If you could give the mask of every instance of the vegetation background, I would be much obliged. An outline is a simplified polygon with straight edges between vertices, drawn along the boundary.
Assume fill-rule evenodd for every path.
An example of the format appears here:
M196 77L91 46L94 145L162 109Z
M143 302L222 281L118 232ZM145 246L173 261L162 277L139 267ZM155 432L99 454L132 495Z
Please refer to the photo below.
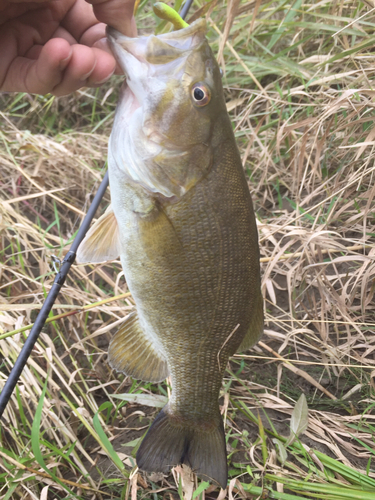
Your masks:
M227 368L220 402L226 425L231 480L225 492L198 481L195 486L194 498L375 499L375 213L375 103L375 2L344 0L215 1L195 0L190 13L207 15L208 37L222 67L226 98L257 213L265 305L265 334L260 343L246 354L236 355ZM9 404L0 429L0 499L174 499L189 494L179 480L179 469L168 476L140 474L135 467L134 454L140 439L170 391L168 383L156 385L142 383L111 371L105 359L109 340L132 306L119 261L93 266L74 265ZM0 284L0 389L18 356L27 332L52 284L59 259L64 257L104 173L108 139L122 79L117 77L99 89L85 89L65 98L19 94L0 95L0 221L1 237ZM152 33L157 23L150 0L142 0L136 13L140 33ZM109 202L109 191L100 209L103 213Z

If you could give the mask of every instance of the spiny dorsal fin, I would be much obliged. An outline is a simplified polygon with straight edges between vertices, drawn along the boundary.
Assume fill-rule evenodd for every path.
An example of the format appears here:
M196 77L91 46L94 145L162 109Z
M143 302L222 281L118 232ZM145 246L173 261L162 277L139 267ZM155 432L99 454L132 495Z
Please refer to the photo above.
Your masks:
M108 353L109 364L113 368L130 376L139 380L150 382L160 382L166 378L169 374L167 363L163 356L151 340L147 336L139 323L138 314L135 312L128 317L110 342Z
M77 256L77 262L82 263L98 263L116 259L120 256L120 248L118 230L118 225L111 204L106 211L93 225L89 230L78 249Z

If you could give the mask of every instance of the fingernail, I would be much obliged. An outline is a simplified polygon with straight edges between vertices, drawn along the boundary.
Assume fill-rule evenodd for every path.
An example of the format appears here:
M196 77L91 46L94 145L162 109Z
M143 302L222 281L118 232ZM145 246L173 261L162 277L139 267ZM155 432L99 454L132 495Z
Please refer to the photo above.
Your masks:
M96 65L96 61L95 63L91 70L86 74L81 77L80 80L83 81L87 80L90 76L94 70Z
M64 59L60 61L59 66L61 70L65 69L67 66L72 56L73 50L72 48L71 48L68 56Z
M106 77L102 80L97 82L94 82L99 85L104 83L110 79L114 73L116 68L114 68L112 72Z

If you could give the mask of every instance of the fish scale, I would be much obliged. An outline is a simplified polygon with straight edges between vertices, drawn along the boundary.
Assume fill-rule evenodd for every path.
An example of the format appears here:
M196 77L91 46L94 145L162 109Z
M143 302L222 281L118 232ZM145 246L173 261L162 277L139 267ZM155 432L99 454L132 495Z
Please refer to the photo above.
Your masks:
M218 403L223 376L229 357L240 349L248 348L259 340L263 327L263 304L260 288L258 235L250 194L225 104L219 68L205 39L205 22L201 20L172 34L130 39L110 28L108 36L113 52L128 78L119 101L109 147L109 167L112 207L97 223L102 234L103 248L95 248L95 257L114 254L105 246L109 240L119 248L126 281L136 304L136 310L115 335L109 347L109 361L114 368L136 378L158 382L171 375L172 397L153 422L137 452L138 468L148 471L167 472L171 466L186 463L200 476L226 487L227 467L224 429ZM90 240L100 241L94 225L86 239L78 259L90 260ZM198 96L208 97L203 106L195 101L193 90L197 84L201 90ZM116 220L117 237L105 238L105 224L112 229ZM124 146L134 137L139 138L132 145L132 157ZM171 70L166 80L163 60Z

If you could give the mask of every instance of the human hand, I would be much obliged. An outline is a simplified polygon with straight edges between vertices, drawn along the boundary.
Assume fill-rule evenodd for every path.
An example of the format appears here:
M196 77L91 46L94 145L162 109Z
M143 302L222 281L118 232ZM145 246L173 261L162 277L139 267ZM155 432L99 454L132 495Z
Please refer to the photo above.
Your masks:
M83 0L0 0L0 91L37 93L42 94L51 93L57 96L66 95L84 86L97 86L110 78L116 67L116 62L106 43L104 23L109 24L128 36L136 36L136 28L133 14L134 0L89 0L93 7Z

